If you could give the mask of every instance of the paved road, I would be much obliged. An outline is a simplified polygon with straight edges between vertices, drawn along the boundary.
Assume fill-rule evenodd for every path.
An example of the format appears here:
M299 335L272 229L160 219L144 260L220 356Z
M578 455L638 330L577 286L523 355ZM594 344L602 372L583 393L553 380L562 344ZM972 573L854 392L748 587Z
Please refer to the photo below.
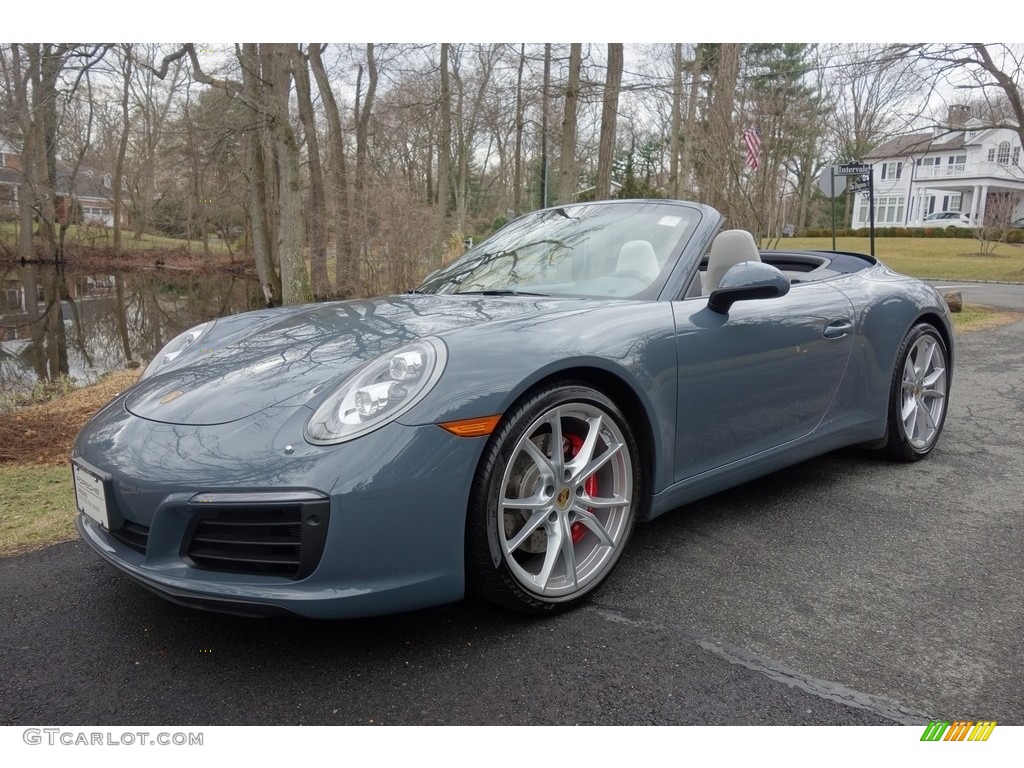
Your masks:
M1024 311L1024 285L993 283L980 283L945 281L929 281L943 292L959 291L962 295L965 303L986 305L997 308L1018 311Z
M834 453L691 506L641 527L609 584L584 608L550 620L525 620L474 602L394 617L353 622L255 621L190 611L164 602L131 584L75 541L0 562L0 724L494 724L916 724L933 715L1024 725L1024 570L1019 553L1024 549L1024 322L1014 326L962 337L946 434L930 459L915 465L892 465L851 452Z

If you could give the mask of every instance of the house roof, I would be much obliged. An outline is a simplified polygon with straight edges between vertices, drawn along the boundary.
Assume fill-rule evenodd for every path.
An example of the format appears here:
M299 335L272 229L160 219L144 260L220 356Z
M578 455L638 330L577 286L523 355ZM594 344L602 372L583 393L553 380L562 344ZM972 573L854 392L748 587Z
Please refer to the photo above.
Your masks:
M948 129L941 133L925 132L900 136L883 143L867 154L865 159L885 159L935 151L958 150L981 143L981 136L1000 127L1013 127L1017 124L1008 120L1006 125L994 126L983 122L973 117L963 127ZM965 139L967 131L974 135L969 140Z
M77 174L73 174L74 167L65 162L57 160L56 195L69 195L72 191L79 200L112 204L113 192L111 187L104 186L103 182L104 174L88 168L80 167ZM0 168L0 183L20 185L22 181L22 171L9 168ZM5 153L12 154L20 152L20 148L0 135L0 146Z
M866 158L880 159L905 156L909 154L933 151L960 149L965 147L963 133L936 136L930 132L900 136L885 142L867 154Z

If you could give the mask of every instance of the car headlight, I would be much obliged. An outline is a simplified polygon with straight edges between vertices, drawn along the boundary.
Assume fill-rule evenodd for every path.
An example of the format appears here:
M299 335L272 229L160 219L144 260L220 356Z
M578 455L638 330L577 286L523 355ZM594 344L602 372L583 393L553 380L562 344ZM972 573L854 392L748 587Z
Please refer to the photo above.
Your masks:
M440 340L428 338L414 342L374 359L338 387L315 412L306 427L306 439L313 444L335 444L361 436L390 422L407 411L426 396L440 378L446 364L446 348Z
M140 381L150 376L169 365L183 352L191 347L213 327L217 320L212 320L198 325L183 332L166 344L154 358L141 376Z

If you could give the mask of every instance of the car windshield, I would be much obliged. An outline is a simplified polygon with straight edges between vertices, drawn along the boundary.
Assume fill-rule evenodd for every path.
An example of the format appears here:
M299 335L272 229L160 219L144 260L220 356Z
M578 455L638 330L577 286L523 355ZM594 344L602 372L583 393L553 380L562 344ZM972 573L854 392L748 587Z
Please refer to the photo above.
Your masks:
M698 209L676 204L647 201L625 203L568 205L539 211L519 217L448 266L428 277L418 290L425 293L453 293L599 296L606 297L636 297L648 294L664 280L682 246L701 218Z

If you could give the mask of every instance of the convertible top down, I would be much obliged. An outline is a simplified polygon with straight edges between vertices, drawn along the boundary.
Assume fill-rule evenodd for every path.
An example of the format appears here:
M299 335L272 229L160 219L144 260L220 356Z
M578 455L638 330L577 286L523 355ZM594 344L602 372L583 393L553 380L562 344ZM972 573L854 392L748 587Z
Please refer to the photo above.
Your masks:
M903 462L923 458L936 446L946 414L953 360L953 339L947 306L935 289L858 253L759 251L749 232L723 229L720 213L699 203L650 200L573 204L530 213L515 220L404 295L257 311L213 320L176 336L152 361L138 383L105 406L81 432L72 455L80 534L101 556L141 584L172 600L193 606L250 615L290 613L313 617L352 617L408 610L459 600L469 591L519 611L543 613L578 604L607 578L625 550L635 524L731 486L843 446L864 445Z

